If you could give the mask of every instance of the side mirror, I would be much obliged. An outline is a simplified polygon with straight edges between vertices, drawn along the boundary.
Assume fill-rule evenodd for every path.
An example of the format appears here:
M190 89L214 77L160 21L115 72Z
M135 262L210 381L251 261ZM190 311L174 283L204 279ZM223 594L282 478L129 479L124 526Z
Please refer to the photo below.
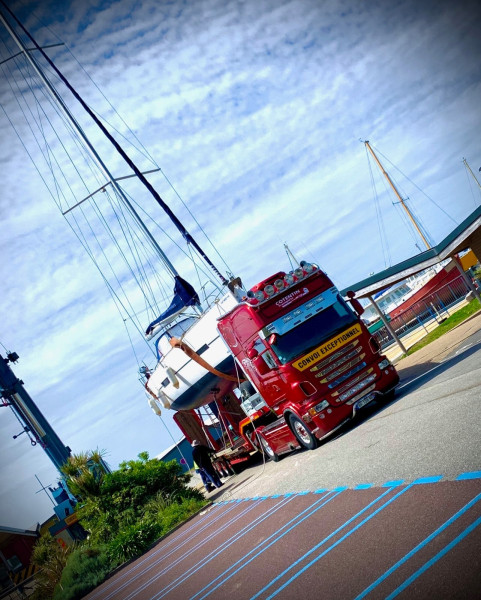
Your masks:
M258 352L256 349L252 347L247 352L248 358L252 360L256 358L258 356Z
M264 375L270 372L271 370L270 368L261 356L256 356L253 361L253 364L256 370L259 374L260 375Z
M359 300L355 299L355 293L352 291L348 291L346 294L349 299L349 301L354 311L360 316L364 313L365 309L364 308L359 301Z
M276 333L274 333L268 338L268 342L271 346L275 344L276 344L278 337Z

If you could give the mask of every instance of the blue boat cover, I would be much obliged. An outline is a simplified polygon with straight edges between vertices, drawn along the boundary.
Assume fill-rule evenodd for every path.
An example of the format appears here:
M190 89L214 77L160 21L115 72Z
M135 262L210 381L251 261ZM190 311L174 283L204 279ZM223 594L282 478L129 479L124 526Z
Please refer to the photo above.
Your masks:
M146 335L150 335L155 327L164 320L178 312L183 308L187 306L199 305L200 303L198 295L190 283L178 276L175 276L174 296L170 305L157 319L150 323L146 331Z

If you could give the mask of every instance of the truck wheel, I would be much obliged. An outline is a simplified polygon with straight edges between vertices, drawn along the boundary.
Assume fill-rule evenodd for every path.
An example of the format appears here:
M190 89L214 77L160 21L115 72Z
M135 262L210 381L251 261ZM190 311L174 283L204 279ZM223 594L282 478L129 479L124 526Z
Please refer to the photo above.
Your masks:
M307 449L312 450L316 449L318 445L318 441L317 439L306 426L301 419L300 419L295 415L290 413L289 418L289 423L292 430L294 434L301 446Z
M279 456L271 447L267 441L263 437L259 436L261 443L263 449L265 453L272 461L277 462L278 462L280 457Z

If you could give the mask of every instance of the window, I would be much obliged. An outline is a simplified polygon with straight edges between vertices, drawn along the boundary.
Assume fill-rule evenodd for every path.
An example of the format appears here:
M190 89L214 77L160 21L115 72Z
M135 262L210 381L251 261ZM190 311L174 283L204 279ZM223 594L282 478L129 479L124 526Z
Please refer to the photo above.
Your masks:
M282 364L286 364L332 337L358 320L345 302L340 297L334 304L282 335L278 335L276 342L271 347L279 359Z

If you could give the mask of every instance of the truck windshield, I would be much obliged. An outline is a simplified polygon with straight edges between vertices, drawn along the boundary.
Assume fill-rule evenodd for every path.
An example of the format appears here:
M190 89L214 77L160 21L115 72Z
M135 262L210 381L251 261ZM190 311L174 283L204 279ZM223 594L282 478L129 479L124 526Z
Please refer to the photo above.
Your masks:
M338 299L335 303L321 312L282 335L276 335L276 342L271 347L283 365L301 355L307 352L358 320L356 316L342 299Z

